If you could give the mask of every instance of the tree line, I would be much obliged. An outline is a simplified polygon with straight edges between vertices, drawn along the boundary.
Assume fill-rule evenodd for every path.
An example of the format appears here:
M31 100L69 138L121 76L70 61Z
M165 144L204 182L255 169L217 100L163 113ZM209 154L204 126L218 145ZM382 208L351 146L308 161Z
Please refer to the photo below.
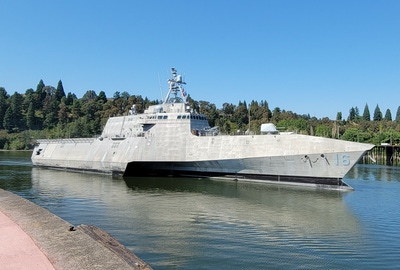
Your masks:
M112 116L125 115L134 103L139 113L143 112L149 105L159 104L160 100L150 100L139 95L131 95L126 92L115 92L112 97L107 97L104 91L97 93L93 90L89 90L80 98L69 91L66 95L61 79L56 86L46 85L40 80L35 90L31 88L26 90L24 94L16 92L10 95L4 87L0 87L0 149L10 149L15 150L32 149L36 139L45 138L65 138L92 137L100 134L108 118ZM335 121L328 118L318 119L309 115L301 115L275 107L271 111L267 101L251 101L248 105L246 101L241 101L236 105L229 103L224 103L221 108L217 108L215 104L205 101L196 101L189 96L188 101L193 109L200 113L204 114L208 117L210 126L218 126L221 133L234 135L244 133L258 134L262 123L273 122L281 131L291 131L303 134L378 144L383 143L400 144L400 105L393 121L391 111L387 109L384 116L377 104L372 119L367 103L361 116L358 107L352 107L346 120L342 117L342 112L338 112Z

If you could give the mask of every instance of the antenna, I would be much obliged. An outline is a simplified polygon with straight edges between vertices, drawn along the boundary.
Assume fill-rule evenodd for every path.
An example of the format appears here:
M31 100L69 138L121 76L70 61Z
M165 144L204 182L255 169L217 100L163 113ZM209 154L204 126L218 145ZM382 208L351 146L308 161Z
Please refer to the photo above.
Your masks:
M248 113L249 127L249 134L251 134L251 113L250 115L251 111L250 108L251 108L249 104L248 109Z
M164 98L161 84L159 72L158 74L159 87L160 89L161 99L163 102L163 98Z
M163 100L163 104L170 103L187 103L187 95L185 91L182 86L186 84L182 79L182 75L178 75L177 70L173 67L171 68L172 78L168 80L169 86L168 94L166 96L164 102ZM180 96L182 97L178 97L178 94L182 95Z

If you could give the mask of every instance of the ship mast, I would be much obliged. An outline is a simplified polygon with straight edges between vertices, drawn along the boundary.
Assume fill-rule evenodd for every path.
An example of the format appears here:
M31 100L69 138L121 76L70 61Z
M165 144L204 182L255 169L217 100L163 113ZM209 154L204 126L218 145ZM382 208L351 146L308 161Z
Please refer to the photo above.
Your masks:
M175 68L171 68L172 77L173 78L168 80L169 86L169 90L163 102L163 104L170 103L187 103L187 94L182 86L183 85L187 83L183 82L182 75L178 75L176 70ZM181 97L178 96L178 92L179 93Z

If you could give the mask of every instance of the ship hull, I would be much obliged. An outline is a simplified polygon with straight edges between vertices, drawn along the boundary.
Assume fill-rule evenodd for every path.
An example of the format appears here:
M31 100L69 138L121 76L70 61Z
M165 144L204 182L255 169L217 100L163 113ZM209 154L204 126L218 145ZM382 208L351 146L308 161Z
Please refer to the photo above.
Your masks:
M76 139L52 140L40 140L32 153L32 162L36 166L79 171L83 171L122 175L126 177L151 175L170 176L217 177L245 181L275 182L275 183L346 189L348 185L342 181L343 177L372 146L370 145L294 134L288 135L230 136L198 137L190 134L179 144L175 144L167 136L162 140L156 136L150 137L133 137L122 140Z
M272 183L294 185L299 185L338 189L353 189L340 179L320 176L315 177L283 174L271 174L249 173L237 173L235 169L225 170L212 169L208 166L210 162L132 162L128 164L127 169L124 174L124 177L149 176L181 176L185 177L210 178L225 179L239 181Z

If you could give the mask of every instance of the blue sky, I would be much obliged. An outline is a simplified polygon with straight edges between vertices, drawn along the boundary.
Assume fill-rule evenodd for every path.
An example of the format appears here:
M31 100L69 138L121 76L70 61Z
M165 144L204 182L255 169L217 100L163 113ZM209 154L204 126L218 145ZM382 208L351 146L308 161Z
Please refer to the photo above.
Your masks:
M80 98L87 90L104 91L109 98L117 91L139 95L153 99L162 99L161 93L166 93L170 67L175 67L184 77L188 84L185 89L195 100L204 100L216 104L219 109L224 102L236 104L240 101L266 100L271 109L277 107L300 114L335 119L337 112L342 112L344 119L348 116L350 108L357 106L362 114L367 103L372 114L378 104L383 114L390 108L393 119L400 104L400 1L283 0L212 0L188 0L108 1L0 0L0 86L4 87L10 95L16 91L23 94L29 87L35 89L40 79L47 85L56 86L61 78L66 92L73 92Z

